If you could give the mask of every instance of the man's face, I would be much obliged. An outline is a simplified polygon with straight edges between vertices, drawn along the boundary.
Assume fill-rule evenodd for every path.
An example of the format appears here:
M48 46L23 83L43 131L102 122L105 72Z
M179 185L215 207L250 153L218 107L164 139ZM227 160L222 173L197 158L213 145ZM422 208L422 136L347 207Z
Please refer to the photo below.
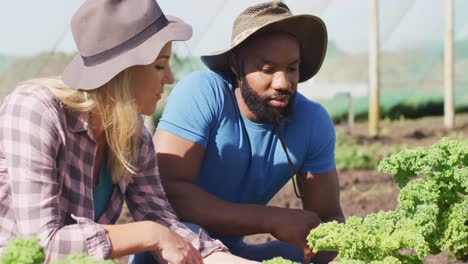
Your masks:
M276 124L288 118L292 112L293 100L296 93L299 76L300 50L299 44L295 38L289 34L277 32L265 33L255 37L238 50L236 57L241 75L246 77L242 81L240 87L242 98L247 107L254 116L254 121L261 123L265 123Z

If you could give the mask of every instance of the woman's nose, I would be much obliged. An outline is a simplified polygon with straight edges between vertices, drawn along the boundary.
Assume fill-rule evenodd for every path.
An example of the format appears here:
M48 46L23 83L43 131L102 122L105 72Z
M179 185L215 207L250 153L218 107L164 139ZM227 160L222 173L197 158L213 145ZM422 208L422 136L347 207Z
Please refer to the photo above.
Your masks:
M169 84L173 84L175 81L173 73L171 68L169 67L168 66L168 70L166 74L166 82L164 83Z

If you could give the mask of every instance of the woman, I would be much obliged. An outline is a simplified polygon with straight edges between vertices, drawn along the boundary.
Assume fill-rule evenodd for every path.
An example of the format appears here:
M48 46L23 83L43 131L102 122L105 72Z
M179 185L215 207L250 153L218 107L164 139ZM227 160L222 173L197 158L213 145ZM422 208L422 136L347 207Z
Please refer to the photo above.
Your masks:
M152 115L165 85L173 83L174 79L169 64L172 41L190 39L191 27L179 19L165 16L154 0L126 1L102 0L87 0L72 18L72 31L80 54L68 65L60 79L44 79L30 81L18 86L0 105L0 251L10 237L38 237L46 252L46 262L72 254L88 254L97 259L114 258L130 254L149 251L160 260L171 263L248 263L246 261L228 254L225 246L202 232L194 233L178 221L162 190L151 137L142 124L141 114ZM121 211L124 199L136 222L122 225L114 225Z

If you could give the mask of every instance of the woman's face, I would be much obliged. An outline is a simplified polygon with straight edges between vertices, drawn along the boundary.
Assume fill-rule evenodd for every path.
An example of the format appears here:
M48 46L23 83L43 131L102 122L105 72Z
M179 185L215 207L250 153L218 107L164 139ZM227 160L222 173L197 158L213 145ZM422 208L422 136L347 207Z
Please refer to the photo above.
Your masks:
M156 104L161 98L162 92L163 94L165 84L174 84L174 79L173 74L169 64L171 53L172 43L168 42L162 49L155 61L148 65L139 65L129 68L130 85L132 93L136 101L140 114L151 115L155 112Z

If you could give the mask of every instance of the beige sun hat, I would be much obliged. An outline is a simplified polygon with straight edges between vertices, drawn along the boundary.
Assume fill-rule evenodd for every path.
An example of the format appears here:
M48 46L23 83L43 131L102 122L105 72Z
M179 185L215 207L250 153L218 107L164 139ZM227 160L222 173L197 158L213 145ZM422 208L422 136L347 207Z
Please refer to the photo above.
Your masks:
M86 0L72 18L71 28L79 53L69 64L62 74L62 80L68 85L75 89L91 90L102 86L123 70L135 65L148 65L154 61L163 47L170 41L187 40L192 36L192 27L176 17L166 17L155 0Z
M229 71L229 54L231 50L256 33L278 31L288 33L296 37L300 44L301 52L301 60L299 69L300 75L299 82L303 82L314 76L320 68L325 57L327 45L327 30L325 24L319 17L311 15L293 15L287 5L278 1L272 1L259 4L248 8L239 15L234 22L232 33L231 44L229 48L202 56L202 60L208 68Z

